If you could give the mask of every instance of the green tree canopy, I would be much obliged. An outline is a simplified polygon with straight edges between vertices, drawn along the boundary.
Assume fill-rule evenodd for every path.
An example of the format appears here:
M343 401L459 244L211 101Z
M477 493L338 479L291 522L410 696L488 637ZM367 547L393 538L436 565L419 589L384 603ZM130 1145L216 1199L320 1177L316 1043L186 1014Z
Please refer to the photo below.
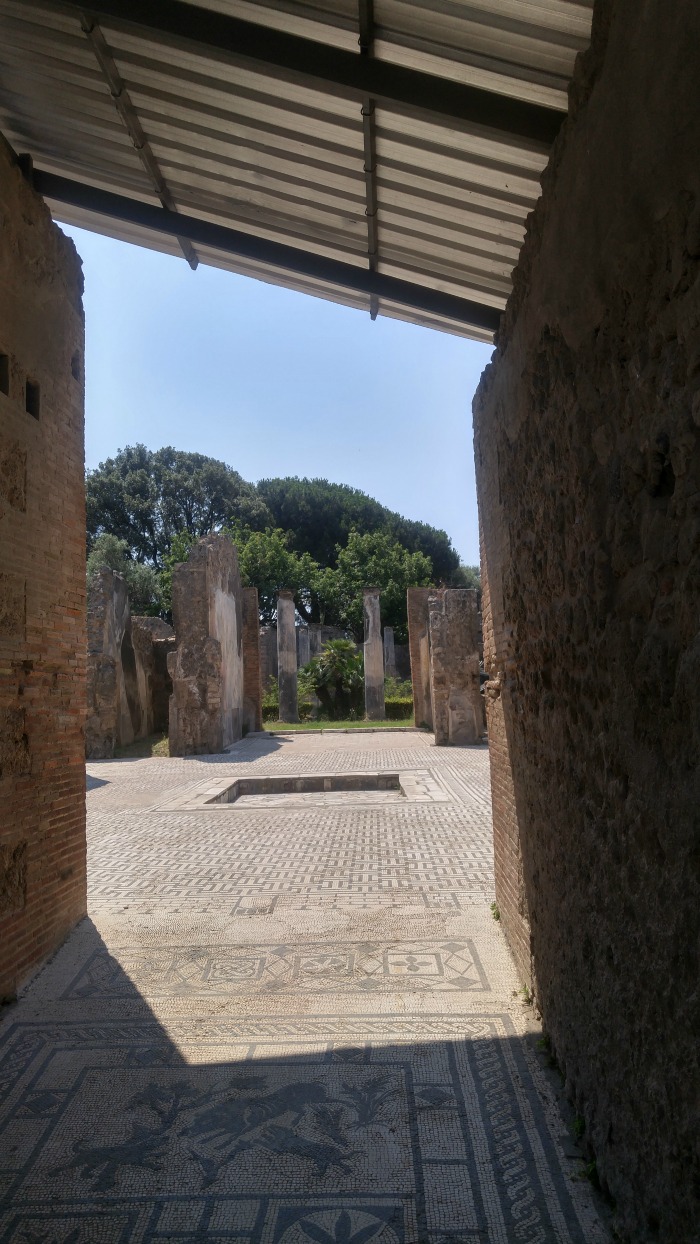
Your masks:
M227 523L240 522L256 530L270 525L270 515L255 488L224 463L200 454L186 452L167 447L152 452L141 444L127 447L88 473L86 481L88 547L102 533L107 532L125 541L133 559L161 569L176 534L186 530L197 538L219 529Z
M410 553L386 532L378 532L363 534L352 531L345 547L338 550L337 571L341 625L345 625L359 641L363 635L363 588L367 586L379 587L381 594L381 616L383 625L393 626L397 642L407 642L406 592L408 587L432 585L433 573L430 559L420 552Z
M108 533L104 533L96 538L87 560L86 570L88 580L97 571L103 568L110 569L122 575L127 582L131 615L141 615L156 616L160 611L163 605L160 576L152 567L138 563L132 560L127 542Z
M450 583L459 566L459 557L446 533L427 524L406 519L385 507L359 490L322 479L289 477L261 480L257 486L258 494L272 514L275 525L292 533L291 547L301 553L306 552L323 567L337 567L338 548L345 548L351 531L355 530L363 534L384 531L411 552L420 552L431 559L435 584Z

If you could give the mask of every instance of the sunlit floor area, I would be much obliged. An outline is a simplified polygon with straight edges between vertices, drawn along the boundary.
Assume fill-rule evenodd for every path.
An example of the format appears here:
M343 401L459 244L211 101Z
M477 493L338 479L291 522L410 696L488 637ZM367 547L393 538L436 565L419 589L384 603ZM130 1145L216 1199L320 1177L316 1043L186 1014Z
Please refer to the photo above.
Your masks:
M88 767L89 915L4 1020L0 1033L2 1108L0 1240L9 1244L125 1244L132 1241L242 1241L254 1244L603 1244L608 1238L580 1152L560 1110L561 1089L491 908L494 898L487 747L437 748L427 733L251 736L222 757L91 762ZM250 777L277 779L266 785L240 783Z

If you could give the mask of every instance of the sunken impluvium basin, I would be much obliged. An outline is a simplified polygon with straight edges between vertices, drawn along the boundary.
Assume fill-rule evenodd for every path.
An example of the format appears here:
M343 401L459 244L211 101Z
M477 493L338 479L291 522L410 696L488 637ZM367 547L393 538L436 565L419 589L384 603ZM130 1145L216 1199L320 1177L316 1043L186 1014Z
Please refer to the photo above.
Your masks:
M409 772L367 772L324 774L245 776L234 779L226 778L199 784L161 806L161 810L205 810L262 807L290 807L297 803L347 803L408 801L413 802L448 802L450 797L434 774L427 770L414 770Z
M238 778L206 803L230 804L245 796L311 794L315 793L396 791L400 797L404 796L400 775L396 773L370 773L322 775L248 777Z

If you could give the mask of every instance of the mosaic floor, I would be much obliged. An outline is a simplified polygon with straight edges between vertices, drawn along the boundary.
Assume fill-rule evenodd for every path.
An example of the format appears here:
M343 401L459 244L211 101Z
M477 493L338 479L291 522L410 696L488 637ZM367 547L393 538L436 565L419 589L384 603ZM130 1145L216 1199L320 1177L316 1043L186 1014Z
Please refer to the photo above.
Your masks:
M0 1025L0 1244L125 1244L150 1241L275 1244L606 1244L609 1239L558 1106L559 1085L537 1048L538 1030L489 907L493 895L487 749L436 749L427 734L249 738L223 758L94 762L88 766L90 914ZM248 776L370 772L405 773L409 796L379 800L310 794L206 808L197 793ZM411 774L424 796L411 798Z

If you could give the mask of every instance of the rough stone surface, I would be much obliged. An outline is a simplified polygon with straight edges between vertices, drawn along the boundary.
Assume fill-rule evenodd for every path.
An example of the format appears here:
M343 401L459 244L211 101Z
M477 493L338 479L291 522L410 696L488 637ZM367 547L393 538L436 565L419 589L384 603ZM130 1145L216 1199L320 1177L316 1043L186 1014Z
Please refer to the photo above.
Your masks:
M0 1142L5 1159L0 1197L0 1235L3 1240L95 1244L244 1240L257 1244L607 1244L581 1160L557 1110L557 1078L547 1073L531 1008L524 1004L501 931L488 912L493 893L486 748L436 750L424 734L247 738L224 757L91 763L89 767L90 916L0 1026L0 1082L10 1086L0 1103ZM169 797L213 776L222 781L293 773L350 775L370 768L385 777L429 772L448 802L361 806L352 792L337 806L183 812L158 810Z
M178 648L168 656L168 671L172 679L173 691L170 700L169 731L170 755L178 756L221 752L242 736L244 685L242 638L242 596L237 551L229 538L221 535L208 535L193 546L186 561L175 568L173 579L173 617Z
M381 628L380 605L380 591L375 588L364 588L363 593L364 635L364 683L365 715L368 720L383 720L385 716L384 662L384 652Z
M280 721L292 723L299 721L297 686L297 643L296 636L294 594L290 589L279 592L277 603L277 643L279 706Z
M253 587L242 588L242 615L243 637L242 644L244 679L243 725L248 732L258 731L262 729L262 695L260 649L259 602L257 589Z
M393 627L385 627L383 633L384 657L384 669L386 677L396 677L397 672L396 661L396 656Z
M622 1235L637 1244L689 1244L698 1240L700 1170L697 1150L699 852L700 760L700 183L697 66L700 8L691 2L617 0L597 5L592 50L578 61L570 112L544 179L544 194L533 216L495 355L475 400L475 443L488 620L485 629L493 785L497 896L503 922L523 974L531 974L545 1024L597 1159L598 1174L617 1200Z
M430 678L429 605L430 588L408 588L407 593L407 606L411 676L413 689L414 719L416 725L432 729L433 723Z
M84 719L85 707L85 537L82 362L83 357L82 272L73 244L51 222L49 211L23 178L6 143L0 137L0 354L7 357L8 393L0 391L0 807L0 997L7 997L57 946L85 909ZM39 385L38 419L26 410L26 381Z
M171 627L158 618L131 618L126 580L117 573L106 568L93 573L88 584L87 714L85 734L86 757L95 759L112 757L116 746L126 745L159 729L167 729L167 703L171 688L166 666L167 654L174 646L174 635Z
M473 589L444 589L429 596L430 678L433 725L436 745L466 745L480 742L484 727L484 713L479 674L479 626L477 592Z

